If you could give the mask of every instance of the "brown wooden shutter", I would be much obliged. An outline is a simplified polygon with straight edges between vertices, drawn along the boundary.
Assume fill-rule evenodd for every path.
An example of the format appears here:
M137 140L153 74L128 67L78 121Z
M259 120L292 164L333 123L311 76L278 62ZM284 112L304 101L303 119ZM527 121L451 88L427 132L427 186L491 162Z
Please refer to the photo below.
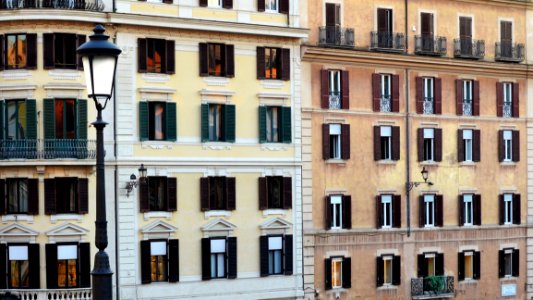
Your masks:
M211 279L211 257L210 259L211 249L210 238L202 238L201 241L201 249L202 265L201 270L202 268L202 280L207 280Z
M473 161L475 162L479 162L480 160L480 130L473 130Z
M79 178L78 181L78 205L79 203L78 209L78 213L81 214L87 214L89 209L88 204L88 179L86 178Z
M233 279L237 278L237 237L228 237L227 240L227 263L228 261L227 270L227 278L229 279Z
M395 228L401 228L401 196L399 195L393 195L392 198L392 227Z
M282 55L281 60L281 79L284 80L290 80L291 70L291 66L290 49L285 48L280 50Z
M473 113L472 111L473 116L479 116L480 114L480 85L479 81L473 81Z
M5 40L4 35L0 35L0 70L4 70L5 66L4 59L5 61L5 51L4 47L5 45ZM6 287L2 287L1 282L0 284L0 288L4 288ZM1 279L0 282L2 281Z
M258 0L257 3L257 8L259 12L264 12L265 10L265 0Z
M458 198L458 222L459 226L464 226L464 206L465 208L464 199L464 195L459 195Z
M166 43L166 73L169 74L174 74L175 72L175 41L173 40L167 40ZM172 0L165 0L163 1L168 1L164 3L172 3Z
M482 211L481 200L481 195L477 194L475 194L473 198L474 200L473 204L474 220L473 224L476 225L481 225L482 223L481 215Z
M331 227L332 220L331 219L331 205L330 196L326 196L325 199L325 206L324 210L325 216L324 215L325 225L325 229L330 229Z
M223 0L223 8L228 9L232 9L233 7L233 0Z
M422 77L416 77L416 112L419 114L423 114L424 88L424 82Z
M421 195L419 197L419 227L423 228L425 225L425 208L424 197L425 196Z
M279 13L285 14L289 14L289 0L279 0Z
M459 115L463 115L463 85L464 81L459 79L457 79L455 80L456 84L456 114Z
M332 3L325 3L326 19L326 26L333 26L337 25L336 20L336 4Z
M321 108L325 108L325 109L329 108L329 71L325 69L321 69L323 70L320 70L321 80Z
M441 195L436 195L435 198L435 226L440 227L444 226L443 225L443 212L444 214L443 207L443 196Z
M0 289L6 289L8 285L7 284L8 275L7 256L7 245L3 243L1 244L0 245L0 274L4 274L0 278Z
M57 244L45 244L45 249L46 263L45 261L46 269L46 280L48 289L56 289L58 286L57 253Z
M392 126L392 148L391 146L392 152L392 157L391 155L392 160L400 160L400 127L398 126Z
M236 181L235 177L226 177L226 181L227 205L227 210L235 210L236 208Z
M372 103L373 111L375 112L379 112L381 111L381 107L380 103L381 101L381 74L374 73L373 75L372 73Z
M76 35L77 48L79 47L86 42L86 36L84 35ZM77 69L79 70L83 70L83 65L82 56L76 53L77 61Z
M286 234L288 235L284 235L283 239L284 261L284 274L287 275L292 275L293 273L293 235L292 235Z
M149 178L147 177L143 179L145 180L140 180L139 183L139 205L140 211L141 213L150 211L149 198L149 191L148 182Z
M256 50L256 55L257 59L256 63L257 73L257 78L258 80L265 79L265 47L257 47ZM263 4L264 4L264 0L263 0ZM263 10L264 12L264 7Z
M329 258L325 258L324 260L325 272L324 270L325 278L325 290L331 290L332 288L332 284L331 279L332 275L331 266L331 259Z
M267 178L265 177L259 177L258 180L258 188L259 210L263 210L268 209L268 193Z
M441 114L442 112L442 79L440 78L434 78L434 93L435 101L434 106L435 104L434 113L437 114Z
M440 128L436 128L434 129L435 149L435 161L439 162L442 161L442 129Z
M400 99L399 101L400 96L399 77L399 75L392 75L392 106L391 111L394 112L399 112L399 106Z
M290 177L283 177L283 208L286 209L291 209L292 207L292 178Z
M36 69L37 65L37 34L26 34L26 47L27 55L26 68L29 69Z
M346 289L347 288L351 288L351 258L349 257L345 257L343 258L342 267L342 287Z
M498 196L499 208L499 225L503 225L505 222L505 209L504 196L505 195L501 194Z
M504 250L499 250L498 253L498 262L499 260L498 269L499 273L498 271L499 278L503 278L505 276L504 261Z
M54 34L50 33L44 33L43 36L43 68L46 69L50 69L54 68L55 57L54 44Z
M519 253L519 249L514 249L513 253L512 254L512 276L514 277L518 277L519 275L519 268L520 260Z
M225 66L226 70L225 76L230 78L234 77L235 73L235 66L234 49L234 45L225 45Z
M349 72L347 71L341 71L341 92L342 96L341 107L343 109L349 109Z
M480 279L480 251L476 251L474 252L473 271L473 279Z
M178 202L177 201L177 195L178 185L177 178L173 177L167 177L167 211L171 212L173 211L177 211Z
M512 116L516 118L520 117L519 116L519 84L517 83L513 83L512 86Z
M91 288L91 258L90 251L91 243L79 243L78 247L79 255L79 263L80 267L79 274L79 287L84 288Z
M349 229L353 228L352 227L352 208L351 210L352 205L351 200L351 196L347 195L343 195L342 198L342 224L342 228Z
M199 43L199 73L201 77L209 76L208 67L208 44L206 43ZM206 2L207 4L207 0L205 0Z
M513 130L512 133L512 159L515 163L516 162L520 161L520 136L519 131L515 130Z
M350 125L348 124L342 124L341 127L341 159L346 160L350 159Z
M498 117L502 117L503 115L503 83L501 82L497 82L496 85L496 97L497 111L497 115Z
M381 160L381 133L380 126L374 126L374 160L376 161Z
M513 197L513 203L512 201L513 209L513 224L520 225L521 223L521 198L520 194L514 194Z
M418 161L424 161L424 128L418 128L417 131L417 151Z
M28 179L28 214L34 215L38 215L39 213L39 196L38 179Z
M178 282L179 280L179 240L177 239L172 239L168 240L168 281L171 282Z
M437 253L435 259L435 275L440 276L444 275L444 254L442 253Z
M264 235L263 235L261 236L260 237L260 275L261 277L265 277L269 275L269 253L268 236Z
M138 38L138 72L141 73L146 73L147 71L147 39L142 38Z
M8 203L6 193L5 181L4 179L0 179L0 215L4 215L6 213L7 203ZM0 274L2 274L1 271Z
M323 124L322 127L322 137L323 159L326 160L330 159L331 158L330 151L330 133L329 124Z
M393 267L392 274L393 272L392 279L392 284L395 285L400 285L401 283L401 257L399 256L394 256L393 259Z
M465 151L464 144L463 131L462 129L458 129L457 134L457 146L458 162L463 162L465 159Z
M417 273L418 277L426 277L427 275L427 268L424 254L418 254L417 257Z
M204 177L200 178L200 205L201 211L206 211L210 210L209 191L209 177Z
M34 289L40 289L40 245L36 243L34 244L28 244L28 254L29 274L29 288ZM1 260L3 266L5 261L6 260Z
M377 256L379 257L376 257L376 286L379 287L383 286L384 282L383 273L384 268L383 265L383 259L381 256Z
M45 214L47 215L51 215L56 214L56 184L55 179L44 179L45 189Z
M141 256L140 254L141 266L141 283L144 284L151 283L151 245L149 240L142 240L140 243L140 248Z
M505 157L505 151L504 138L503 136L504 132L503 130L499 130L498 133L498 156L499 162L503 162Z
M379 195L375 197L375 204L376 210L375 208L376 218L376 228L378 229L382 228L383 224L383 206L381 200L381 195Z
M207 7L208 5L208 0L199 0L199 6L202 7Z
M458 281L462 281L465 279L464 276L464 252L459 252L458 255Z

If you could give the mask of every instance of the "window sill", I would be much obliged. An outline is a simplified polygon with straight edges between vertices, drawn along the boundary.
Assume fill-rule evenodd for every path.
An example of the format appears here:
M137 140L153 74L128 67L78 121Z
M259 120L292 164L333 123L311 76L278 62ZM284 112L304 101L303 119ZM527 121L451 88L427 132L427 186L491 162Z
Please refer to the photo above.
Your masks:
M376 161L378 165L396 165L397 163L397 161L388 159L384 159Z
M439 162L433 161L423 161L419 162L419 165L422 166L438 166L439 164Z
M202 150L231 150L232 148L232 143L224 142L217 142L210 141L206 142L203 142Z
M204 218L207 219L211 217L231 217L231 211L223 210L212 210L204 212Z
M264 151L266 150L271 151L286 151L288 150L288 146L286 146L291 144L281 143L264 143L262 144L261 145L261 150Z
M82 221L83 215L77 214L57 214L55 215L51 215L50 218L51 223L55 223L58 221L64 221L71 220L75 221L80 222Z
M175 143L175 141L148 140L146 141L141 141L141 148L144 149L155 149L153 150L162 149L172 149L173 147L171 144Z
M329 159L324 162L327 164L335 164L339 165L344 166L346 165L346 161L341 159Z
M2 218L2 222L15 221L25 221L29 223L33 223L33 215L21 214L11 214L7 215L3 215Z
M461 163L460 161L459 166L471 167L476 166L476 162L472 161L464 161L462 162Z
M263 217L265 217L273 215L278 215L285 216L287 214L287 210L281 209L265 209L267 210L263 210L262 213Z
M398 288L398 286L391 284L383 284L383 286L379 287L377 287L377 289L378 291L383 290L397 290Z
M70 80L78 78L82 77L81 76L82 71L80 71L73 69L67 69L55 68L57 69L52 69L48 71L49 76L54 78L55 79L63 79Z
M515 167L517 163L512 161L502 161L504 162L500 162L500 166L505 167Z
M463 279L465 280L459 281L458 280L459 284L470 285L474 285L478 283L478 279L468 278Z
M283 81L279 79L261 79L260 84L261 82L262 87L266 89L280 89L284 87L284 81Z
M165 218L168 220L170 220L172 216L172 212L160 211L155 211L151 212L146 212L143 214L144 220L147 220L153 218Z
M25 79L31 77L31 74L28 69L15 69L11 70L6 70L2 72L2 77L6 80L14 80Z
M230 80L228 77L218 76L208 76L203 78L204 83L205 83L209 86L224 86L228 85Z
M142 79L146 81L147 82L165 82L169 81L170 77L168 74L158 73L142 73Z

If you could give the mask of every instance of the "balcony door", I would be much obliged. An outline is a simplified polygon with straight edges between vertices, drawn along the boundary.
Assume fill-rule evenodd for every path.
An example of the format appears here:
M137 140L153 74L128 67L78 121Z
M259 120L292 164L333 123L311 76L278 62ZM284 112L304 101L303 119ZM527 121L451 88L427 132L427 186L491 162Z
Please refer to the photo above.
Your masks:
M341 37L341 18L340 14L341 12L341 8L340 4L326 3L326 42L329 44L336 44L340 43Z
M464 55L472 55L472 19L469 17L461 17L459 18L460 28L460 40L461 54Z
M429 13L421 13L421 27L422 47L423 51L427 51L432 52L434 51L434 18L433 14Z
M393 28L392 22L393 14L392 9L384 9L380 8L377 12L377 16L378 20L377 19L378 39L378 47L383 48L392 48L393 44Z
M501 47L501 55L504 57L512 57L512 22L508 21L501 21L500 25Z

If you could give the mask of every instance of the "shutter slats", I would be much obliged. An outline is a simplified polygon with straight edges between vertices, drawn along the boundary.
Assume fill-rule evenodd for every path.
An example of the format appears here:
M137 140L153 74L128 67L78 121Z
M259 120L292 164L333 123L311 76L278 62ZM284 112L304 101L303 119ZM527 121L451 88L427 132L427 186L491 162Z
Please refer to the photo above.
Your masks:
M52 215L56 213L56 184L55 179L44 179L45 189L45 214L48 215Z
M464 144L463 131L462 129L458 129L457 134L457 146L458 162L462 162L465 161L465 149Z
M323 199L325 199L324 213L325 213L324 217L325 223L325 229L331 229L331 217L332 219L331 211L331 207L330 198L331 197L327 196Z
M481 219L482 214L481 197L481 195L477 194L475 195L474 196L474 204L473 202L474 210L474 225L478 225L478 226L482 224L482 217Z
M459 195L458 198L458 218L459 226L464 226L464 208L465 206L464 201L464 197L463 195Z
M0 278L0 289L7 289L8 284L7 283L8 279L7 272L8 268L7 263L8 263L7 258L7 246L5 243L1 243L0 246L0 274L3 274Z
M474 253L473 268L473 279L480 279L480 253L479 251L475 251Z
M331 290L332 288L332 283L331 279L332 275L331 266L331 260L330 258L326 258L325 260L324 258L324 265L325 283L325 290Z
M422 277L427 277L427 268L424 254L419 254L417 257L417 273L419 278Z
M3 140L4 138L4 134L7 129L7 127L4 120L5 112L5 102L4 100L0 100L0 140ZM3 153L0 153L0 155L3 155ZM1 34L0 36L2 36ZM44 104L43 105L44 107Z
M264 12L265 10L265 0L258 0L257 3L257 8L259 12Z
M516 118L520 117L519 116L519 84L517 83L513 83L512 86L512 116Z
M142 38L138 38L138 72L141 73L146 73L147 71L147 39Z
M151 283L151 248L150 241L148 240L142 240L140 243L140 248L141 256L140 254L141 266L141 282L142 284L146 284Z
M5 44L5 40L4 35L0 35L0 70L4 70L5 66L4 59L5 61L5 50L4 48ZM6 287L2 287L0 284L0 288L4 288ZM44 38L43 41L44 43Z
M259 210L263 210L268 209L268 195L267 182L267 178L265 177L259 177L258 180L258 188L259 194L258 192L259 206Z
M226 177L226 183L227 203L227 210L235 210L236 208L236 181L235 177Z
M166 73L169 74L174 74L175 72L175 41L173 40L166 40ZM165 2L164 3L172 4L172 0L164 0Z
M281 107L281 115L282 123L281 130L282 140L280 140L284 143L290 143L292 142L292 138L291 111L291 107Z
M375 197L375 204L376 210L375 208L376 216L376 228L378 229L382 228L383 224L383 206L381 202L381 196L379 195Z
M465 81L458 79L455 80L456 86L456 114L460 116L461 115L463 115L463 82Z
M77 44L77 48L78 48L83 44L86 42L86 36L84 35L77 35L76 38ZM76 53L77 59L77 69L79 70L83 70L83 67L82 56Z
M28 179L28 214L34 215L38 215L39 213L39 196L38 179Z
M424 161L424 128L418 128L417 131L417 159L420 163L420 161Z
M283 177L283 209L291 209L292 207L292 178L290 177Z
M422 77L416 77L416 112L419 114L423 114L423 110L424 92L424 82Z
M235 142L235 138L236 134L235 135L236 125L236 110L235 105L231 105L227 104L225 105L224 106L224 133L225 141L228 142Z
M393 272L392 284L395 285L400 285L401 283L401 257L399 256L394 256L393 259L393 267L392 274Z
M380 112L381 110L380 106L381 98L381 74L374 73L373 75L372 73L372 95L373 95L372 99L372 103L373 111L376 112Z
M81 214L87 214L89 210L88 183L88 179L86 178L79 178L78 181L78 213Z
M260 239L260 277L264 277L269 275L269 265L268 244L268 237L269 236L263 235L259 237Z
M259 125L258 123L259 133L259 142L262 143L266 143L267 141L266 119L266 112L267 108L264 106L259 106L258 110L259 118L258 116Z
M434 223L435 221L435 226L440 227L444 226L443 225L443 213L444 215L443 206L443 196L441 195L436 195L435 198L435 218Z
M145 141L149 139L149 106L147 101L143 101L139 102L139 133L140 141Z
M209 105L207 104L201 104L201 142L205 142L209 141Z
M498 197L499 199L499 225L503 225L505 222L505 208L504 197L501 193Z
M514 194L513 197L513 224L520 225L521 223L521 198L520 194Z
M30 140L34 140L37 139L37 117L36 100L34 99L28 99L24 102L26 102L26 138ZM33 152L37 149L32 149Z
M289 14L289 0L279 0L279 13L285 14Z
M346 160L350 159L350 125L348 124L342 124L341 127L341 159Z
M330 139L329 124L323 124L322 127L322 139L323 159L326 160L330 159L331 158L330 149Z
M207 280L211 279L211 271L210 256L211 252L210 243L210 239L208 238L202 238L201 241L201 245L202 267L202 280Z
M437 253L435 259L435 275L439 276L444 275L444 254L442 253Z
M210 210L209 193L209 177L204 177L200 178L200 205L201 211L206 211Z
M201 77L209 76L208 67L208 44L206 43L199 43L199 73ZM207 0L203 0L205 1L205 6L207 6ZM200 6L202 6L202 2L200 2Z
M380 126L374 126L374 142L373 146L374 150L374 160L377 161L381 160L381 131Z
M381 256L377 256L379 257L376 257L376 286L379 287L383 286L384 281L383 274L384 270L383 263L383 259Z
M34 244L28 244L28 254L29 274L29 288L34 289L40 289L40 245L36 243ZM0 260L2 263L6 260Z
M165 121L166 128L165 133L167 142L168 141L176 141L177 139L177 120L176 103L174 102L166 102L166 123Z
M499 260L498 269L498 277L501 278L505 277L505 271L504 254L504 250L499 250L498 253L498 262Z
M342 215L343 213L342 219L343 225L342 223L342 228L347 229L351 229L352 227L352 208L351 210L352 205L351 200L351 196L349 195L343 195L342 198Z
M325 109L329 108L329 71L325 69L320 70L321 86L321 108Z
M54 44L54 34L50 33L44 33L43 36L43 68L46 69L50 69L54 68L55 57Z
M291 235L285 235L283 241L284 239L284 244L283 248L285 252L284 255L284 274L287 275L292 275L293 273L293 236Z
M148 178L143 179L145 180L139 180L139 205L140 211L141 213L150 211L149 199L149 195Z
M391 111L394 112L399 112L400 94L399 79L399 75L392 75L392 104Z
M79 273L80 277L79 279L80 287L85 288L91 287L91 266L90 243L79 243L79 250L80 256L79 260L80 266L80 271Z
M479 81L473 81L473 113L472 111L473 116L479 116L480 114L480 85Z
M458 281L462 281L466 278L463 277L465 276L464 271L464 252L459 252L458 255Z
M225 45L225 76L230 78L234 77L235 73L235 66L234 49L234 45Z
M77 138L81 140L87 140L87 133L88 123L87 118L88 120L87 111L87 100L85 99L77 99L76 101L77 115Z
M442 79L440 78L434 78L434 95L435 99L434 106L434 113L437 114L441 114L442 112Z
M515 162L519 162L520 160L520 136L519 131L515 130L513 130L512 133L512 161Z
M392 126L392 145L391 149L392 151L391 156L392 160L396 160L394 161L400 160L400 134L400 127L398 126Z
M8 200L7 199L6 192L5 179L0 179L0 215L4 215L6 212Z
M419 197L419 227L422 228L425 226L425 208L424 197L425 196L421 195Z
M346 109L348 110L350 105L349 104L350 93L349 86L349 72L347 71L341 71L341 94L342 98L341 103L341 107L342 109Z
M265 79L265 47L257 47L256 50L256 57L257 59L256 63L257 77L258 80ZM263 12L264 10L264 0L263 1Z
M496 85L496 97L497 111L497 115L498 117L502 117L503 115L503 83L501 82L497 82Z
M46 280L48 289L55 289L58 287L58 283L57 260L57 244L45 244L46 265Z
M233 279L237 278L237 237L228 237L227 240L227 249L228 263L227 278L229 279Z
M50 98L45 98L47 99L43 99L43 112L44 138L47 139L54 139L55 137L55 100ZM50 149L48 150L52 150L54 149Z
M37 67L37 34L26 34L26 68L29 69L36 69ZM1 39L0 42L2 42Z
M168 281L171 282L178 282L179 280L179 240L177 239L170 239L168 242L168 254L169 259L168 264Z
M177 195L178 185L177 178L173 177L167 177L167 211L177 211L178 204L177 199Z
M434 148L435 153L434 158L436 162L438 162L442 161L442 129L440 128L435 128L434 130L434 134L435 150Z
M519 275L519 270L520 260L519 249L514 249L513 253L512 254L512 276L514 277L518 277Z
M475 162L479 162L480 160L480 130L473 130L473 161Z
M499 162L503 162L505 158L505 150L504 139L503 135L504 131L503 130L499 130L498 133L498 156Z
M281 79L286 81L290 80L291 70L291 66L290 49L283 48L282 50L281 48Z
M393 195L392 210L393 210L392 215L393 216L392 225L393 228L401 228L401 195Z
M342 287L345 288L351 288L351 258L349 257L344 257L342 264Z

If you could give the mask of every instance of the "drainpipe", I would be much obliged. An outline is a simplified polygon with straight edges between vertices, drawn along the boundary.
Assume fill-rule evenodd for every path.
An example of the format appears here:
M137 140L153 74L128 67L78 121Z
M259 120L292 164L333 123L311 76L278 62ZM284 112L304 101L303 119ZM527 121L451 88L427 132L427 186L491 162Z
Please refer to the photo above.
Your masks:
M408 35L408 0L405 0L404 6L405 12L405 52L407 55L409 47L408 46L409 42ZM113 4L114 2L116 0L113 0Z
M410 192L409 183L411 182L410 175L410 145L411 141L410 136L410 108L409 110L410 98L409 69L407 68L404 73L405 81L406 109L406 116L405 114L406 122L405 130L406 134L406 182L405 186L406 192L406 210L407 218L406 216L407 226L407 236L409 237L411 233L411 213L410 196Z
M119 198L118 189L119 191L118 185L119 181L118 176L118 169L117 148L118 150L117 141L117 108L116 95L117 91L116 84L116 78L114 78L115 85L113 93L113 146L114 150L113 150L115 162L114 179L114 198L115 202L114 206L115 222L115 277L116 300L120 299L119 274L119 247L118 212L118 196ZM116 27L115 29L113 43L116 44ZM115 0L113 0L113 13L115 9ZM115 76L117 76L116 73L115 71Z

